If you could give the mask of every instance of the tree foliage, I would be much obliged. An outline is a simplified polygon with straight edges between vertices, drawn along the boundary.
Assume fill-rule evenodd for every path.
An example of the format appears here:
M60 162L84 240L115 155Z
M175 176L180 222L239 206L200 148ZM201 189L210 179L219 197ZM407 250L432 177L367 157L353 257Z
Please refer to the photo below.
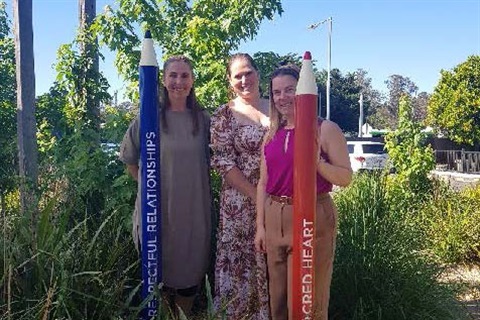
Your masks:
M116 65L119 71L132 86L130 96L133 100L137 99L134 92L137 88L138 68L140 53L137 49L141 42L136 28L139 24L143 30L149 29L160 48L164 57L174 54L184 54L190 57L195 64L196 78L196 91L202 104L207 107L214 107L227 99L227 89L225 73L225 66L228 55L239 47L242 41L254 38L258 31L261 23L264 19L272 19L276 13L282 14L281 0L273 0L249 1L245 0L196 0L192 1L182 0L154 1L140 0L123 0L118 2L118 8L107 7L106 11L98 17L96 27L101 42L107 45L109 49L117 52Z
M331 120L338 124L343 131L351 133L358 131L359 107L359 100L361 88L355 81L355 74L353 73L342 74L339 69L333 69L331 72L331 96L330 101L331 111ZM321 110L326 110L326 90L325 81L319 82L319 87L321 91ZM368 105L366 109L368 113Z
M109 85L107 81L102 75L97 73L93 67L94 59L90 53L84 54L79 51L77 46L85 41L93 42L94 40L91 35L85 34L79 36L89 39L80 40L76 40L71 44L62 45L58 51L58 55L59 59L56 65L58 89L66 93L66 98L67 102L64 112L68 126L72 128L79 125L93 129L97 129L100 119L96 109L96 104L91 102L95 100L101 103L108 102L111 98L107 91ZM86 48L91 48L95 45L93 43Z
M383 104L375 110L375 113L372 118L373 119L372 123L379 128L384 128L395 129L399 120L399 106L400 98L406 95L412 100L418 90L418 88L414 82L407 77L397 74L393 74L384 82L387 84L388 96Z
M427 110L430 97L430 96L431 95L426 92L420 92L419 94L412 98L413 114L413 118L417 121L423 123L421 124L425 124L427 115Z
M293 53L289 53L285 55L281 55L271 51L267 52L257 52L252 55L259 69L260 79L260 89L263 97L268 99L269 93L269 88L270 76L273 71L277 68L283 65L290 63L294 64L300 67L301 65L301 59L300 55Z
M5 2L0 2L0 85L0 102L11 102L15 103L16 95L15 62L15 49L10 27L11 22L10 21L5 10Z
M2 163L0 170L0 189L1 193L11 190L14 186L14 178L18 169L16 153L16 145L11 143L12 139L16 141L16 91L15 62L15 49L10 27L11 23L5 9L6 5L4 1L0 1L0 125L1 129L0 140L0 163Z
M364 92L364 113L367 117L371 113L371 109L379 103L378 100L380 95L378 91L374 90L371 85L371 78L369 78L366 71L360 69L354 72L348 72L344 74L339 69L331 69L331 96L330 100L331 110L331 120L337 123L343 131L352 134L358 133L358 123L360 112L359 101L360 93ZM317 83L319 91L319 95L321 108L321 116L326 116L326 87L327 71L323 70L317 73Z
M397 129L386 136L386 146L391 163L396 170L396 174L391 185L394 186L396 191L391 194L401 193L402 194L408 193L413 197L426 194L429 184L428 174L435 167L435 159L431 146L426 146L426 134L421 131L422 127L420 123L416 122L413 117L413 112L410 97L406 95L400 98L399 109L399 119Z
M58 58L55 66L57 73L56 81L48 93L37 98L37 106L39 149L42 162L43 186L46 192L56 193L58 201L71 209L72 216L96 216L105 206L105 198L113 179L112 174L116 174L118 164L111 161L110 155L104 152L101 147L102 134L101 125L101 119L98 104L107 104L111 98L107 91L109 83L95 67L97 61L98 45L94 34L85 23L72 43L62 45L58 50ZM60 184L60 188L53 191Z
M380 93L372 88L371 80L368 76L366 71L360 69L354 72L343 74L337 69L331 70L331 119L339 125L344 132L352 133L358 131L359 105L359 101L360 93L363 91L365 99L364 106L365 114L368 114L371 107L380 104ZM269 78L271 73L275 68L288 63L292 63L301 66L301 55L293 53L282 55L272 52L257 52L253 56L260 72L260 87L264 97L268 97L269 83ZM327 74L326 70L319 70L314 68L318 87L320 110L320 116L325 116L326 104L326 82Z
M67 134L68 128L65 117L64 111L67 101L67 92L59 87L58 83L54 83L54 85L50 88L48 93L43 94L37 97L36 102L36 115L38 130L37 134L39 151L40 163L45 162L51 162L48 158L50 152L58 141Z
M480 144L480 55L472 55L464 62L458 65L450 71L446 70L442 70L439 82L435 88L428 105L428 123L437 130L444 134L457 143L463 143L471 145Z

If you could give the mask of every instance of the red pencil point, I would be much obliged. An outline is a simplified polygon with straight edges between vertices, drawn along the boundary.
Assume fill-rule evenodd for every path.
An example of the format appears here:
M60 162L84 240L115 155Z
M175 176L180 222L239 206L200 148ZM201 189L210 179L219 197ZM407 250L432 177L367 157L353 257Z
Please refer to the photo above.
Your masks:
M315 76L312 63L310 51L306 51L303 58L302 65L300 72L296 90L296 95L298 96L304 94L311 94L316 95L318 94L317 89Z

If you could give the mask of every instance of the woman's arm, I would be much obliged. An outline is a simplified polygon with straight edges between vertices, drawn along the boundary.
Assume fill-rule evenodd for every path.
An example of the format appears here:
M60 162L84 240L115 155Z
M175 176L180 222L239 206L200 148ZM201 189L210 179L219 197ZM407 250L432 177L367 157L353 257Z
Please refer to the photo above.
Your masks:
M340 128L333 122L326 120L324 120L321 125L321 130L318 130L319 138L318 136L318 141L320 141L318 155L317 168L317 172L322 175L325 179L333 184L344 187L348 186L350 184L352 177L352 171L347 147L346 140ZM321 150L328 154L329 161L328 163L320 157Z
M138 176L139 166L137 165L133 165L127 164L127 170L132 177L135 181L138 181Z
M257 186L256 201L256 210L257 214L256 219L256 227L255 246L257 251L266 253L265 238L265 204L267 199L266 186L268 178L266 163L263 151L261 156L260 173L260 178ZM263 144L262 146L262 152L264 149Z
M120 151L119 158L122 162L126 164L127 170L134 180L138 182L138 172L139 170L138 161L140 157L139 119L138 115L130 124L124 136L120 147Z
M250 183L238 167L236 163L238 155L234 147L234 130L232 126L233 119L233 115L229 109L228 105L223 105L213 115L211 119L211 147L213 152L211 164L213 168L221 174L226 183L227 183L233 188L237 190L242 194L249 197L255 204L256 196L256 187Z
M233 166L227 173L224 177L226 182L233 188L240 192L242 194L251 198L253 204L256 200L256 190L254 185L249 182L237 166Z

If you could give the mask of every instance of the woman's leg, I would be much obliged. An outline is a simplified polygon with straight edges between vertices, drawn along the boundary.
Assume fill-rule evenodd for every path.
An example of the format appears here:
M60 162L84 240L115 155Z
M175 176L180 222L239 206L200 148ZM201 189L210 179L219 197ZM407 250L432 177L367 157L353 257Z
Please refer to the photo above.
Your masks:
M175 301L176 307L182 309L183 313L188 316L190 315L192 310L193 304L197 295L199 286L194 286L184 289L178 289L176 290Z
M162 291L162 307L165 311L166 314L176 320L179 316L179 307L185 315L189 316L191 313L193 305L199 289L199 285L183 289L176 289L169 287L164 287Z
M266 202L265 213L266 243L269 284L270 306L272 320L288 320L288 269L287 260L292 247L290 245L292 237L291 229L292 206L278 203L268 198Z
M336 236L337 212L332 200L328 194L323 194L318 196L317 206L316 221L315 252L315 309L315 319L324 320L328 320L328 309L330 293L330 287L332 276Z

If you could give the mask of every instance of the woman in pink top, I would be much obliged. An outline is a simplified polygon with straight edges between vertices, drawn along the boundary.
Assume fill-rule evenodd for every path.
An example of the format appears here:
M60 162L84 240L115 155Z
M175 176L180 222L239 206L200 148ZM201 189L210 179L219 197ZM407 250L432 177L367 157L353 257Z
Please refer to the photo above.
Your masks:
M270 88L270 128L264 139L260 170L260 178L257 188L257 210L255 246L258 251L267 253L267 260L271 315L273 320L292 320L290 302L291 304L290 279L292 241L293 149L295 129L294 107L296 86L299 78L299 69L295 66L284 66L275 70L271 75ZM315 283L316 293L314 305L315 311L315 319L327 319L330 285L332 273L336 234L336 209L329 193L332 189L332 185L347 186L351 181L352 173L345 139L341 130L335 123L327 120L319 120L318 130L317 195L315 253Z

